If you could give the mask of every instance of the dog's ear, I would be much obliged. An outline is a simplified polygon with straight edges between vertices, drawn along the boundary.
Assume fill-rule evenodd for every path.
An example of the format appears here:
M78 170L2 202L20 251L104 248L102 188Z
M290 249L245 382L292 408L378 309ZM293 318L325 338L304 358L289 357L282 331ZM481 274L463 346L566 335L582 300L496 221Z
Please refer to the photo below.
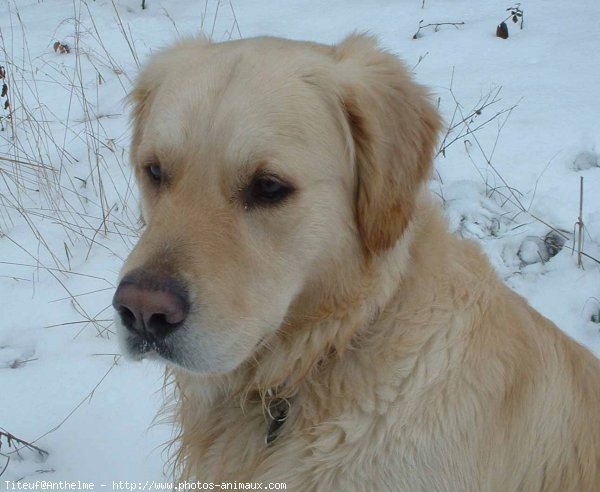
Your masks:
M358 182L356 211L358 227L366 252L376 254L392 247L402 235L412 216L418 189L429 176L432 165L432 156L440 123L440 117L429 101L425 90L412 80L407 70L397 58L379 48L375 39L362 35L352 35L334 48L340 96L352 137Z

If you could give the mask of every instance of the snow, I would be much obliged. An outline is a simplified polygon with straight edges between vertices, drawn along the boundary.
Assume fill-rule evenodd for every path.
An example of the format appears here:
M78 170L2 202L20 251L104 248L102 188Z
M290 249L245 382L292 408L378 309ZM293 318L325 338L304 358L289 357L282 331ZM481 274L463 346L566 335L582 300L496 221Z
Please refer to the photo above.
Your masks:
M438 156L431 190L443 199L452 230L480 242L499 274L537 309L600 356L600 264L589 257L600 258L600 97L600 47L597 34L600 5L596 0L580 0L575 8L558 1L522 2L524 29L508 21L509 39L495 38L495 29L513 3L432 0L390 1L230 1L147 0L148 9L141 11L141 0L0 0L0 65L6 66L13 120L2 119L0 138L0 290L3 320L0 326L0 427L50 452L45 460L25 449L17 456L5 443L0 451L11 458L0 482L7 480L80 480L111 485L113 481L164 480L164 443L172 436L169 425L151 425L162 400L162 370L157 364L121 360L112 330L111 299L118 271L139 230L136 197L126 159L130 129L125 99L139 66L151 53L181 37L202 31L218 40L267 34L334 44L355 29L377 35L384 46L401 56L419 81L429 87L449 126L456 126L444 142L455 141ZM585 225L583 269L571 250L578 218L580 177L584 178L583 221ZM465 25L425 28L413 39L421 20L427 23L461 22ZM71 47L65 55L52 50L55 40ZM487 101L490 105L458 124ZM557 237L565 245L555 254ZM7 460L0 455L0 472Z

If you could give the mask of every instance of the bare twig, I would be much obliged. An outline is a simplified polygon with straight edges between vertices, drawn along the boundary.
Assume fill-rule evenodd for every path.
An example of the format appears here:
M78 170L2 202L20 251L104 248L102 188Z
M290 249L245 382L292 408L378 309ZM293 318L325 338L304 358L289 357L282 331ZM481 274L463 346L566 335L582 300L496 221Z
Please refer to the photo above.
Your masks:
M416 64L411 68L411 72L415 72L416 69L420 64L427 56L429 53L430 52L426 52L425 54L419 56L419 58Z
M582 175L580 178L580 188L579 215L576 224L578 228L578 242L577 246L578 260L578 267L583 268L582 256L583 252L583 232L584 228L583 215L583 181L584 179Z
M0 428L0 451L2 448L3 440L5 441L9 449L14 449L9 453L0 453L0 456L6 458L6 463L0 472L0 476L2 476L6 470L10 462L10 458L9 454L14 453L18 454L20 450L26 449L37 452L40 457L45 458L50 454L48 452L32 443L18 437L2 428Z
M419 21L419 26L417 32L413 35L413 39L417 39L421 37L420 32L424 29L430 27L434 27L434 32L438 31L440 26L450 25L455 27L457 29L466 23L464 21L458 22L451 22L433 23L422 25L423 20Z

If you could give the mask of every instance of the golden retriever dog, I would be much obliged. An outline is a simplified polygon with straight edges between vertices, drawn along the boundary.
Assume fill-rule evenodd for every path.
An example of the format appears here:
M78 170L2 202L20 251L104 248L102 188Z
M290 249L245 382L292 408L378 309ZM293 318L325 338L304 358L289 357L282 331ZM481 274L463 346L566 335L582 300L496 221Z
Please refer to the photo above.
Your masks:
M132 94L134 123L131 157L141 194L141 209L146 228L125 264L113 302L125 351L135 358L151 357L166 363L168 377L175 379L172 414L179 430L175 460L178 481L284 483L293 491L600 491L600 362L503 284L478 246L450 233L440 208L426 188L441 120L423 88L414 82L400 61L367 36L352 35L336 46L269 38L213 43L201 39L187 40L153 56L140 75Z

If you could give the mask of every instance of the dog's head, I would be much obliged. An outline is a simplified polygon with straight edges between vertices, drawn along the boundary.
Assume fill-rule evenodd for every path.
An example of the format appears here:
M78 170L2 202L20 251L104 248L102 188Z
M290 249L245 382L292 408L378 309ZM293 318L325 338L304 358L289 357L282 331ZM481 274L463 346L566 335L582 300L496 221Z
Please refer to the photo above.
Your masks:
M201 40L186 41L155 56L139 77L132 95L134 123L131 157L139 187L145 230L122 270L122 278L113 301L125 348L132 356L156 355L179 367L202 373L230 372L255 353L262 340L279 329L295 299L324 282L335 282L341 264L367 262L390 249L402 235L413 214L416 193L428 176L439 119L423 92L395 57L379 49L372 38L353 35L335 47L268 38L214 44Z

